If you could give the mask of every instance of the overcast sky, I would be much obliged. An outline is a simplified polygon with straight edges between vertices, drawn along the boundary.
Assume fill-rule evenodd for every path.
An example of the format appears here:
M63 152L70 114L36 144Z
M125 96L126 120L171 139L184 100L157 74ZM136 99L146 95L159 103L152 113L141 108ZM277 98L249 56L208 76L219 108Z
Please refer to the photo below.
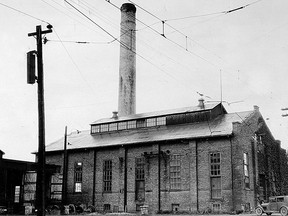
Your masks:
M283 148L288 149L288 117L283 119L281 108L288 108L288 85L287 80L288 58L288 0L212 0L208 1L192 0L147 0L143 1L135 0L137 10L136 14L137 60L136 109L138 113L163 110L197 105L200 97L197 92L204 94L206 102L224 100L224 105L228 112L236 112L252 110L254 105L258 105L262 114L275 138L281 140ZM120 7L125 1L117 0L75 0L41 0L0 0L0 54L1 58L0 65L1 76L0 83L0 144L0 149L5 152L4 158L34 161L34 156L30 153L38 149L38 129L37 84L31 85L26 84L26 52L36 49L36 40L32 37L28 37L28 33L35 32L37 24L45 31L48 22L53 25L53 33L46 35L48 42L43 46L45 91L46 145L64 136L64 127L68 125L68 132L89 129L89 124L98 119L112 116L112 112L118 108L119 43L112 38L120 37ZM221 90L221 76L222 78L222 95Z

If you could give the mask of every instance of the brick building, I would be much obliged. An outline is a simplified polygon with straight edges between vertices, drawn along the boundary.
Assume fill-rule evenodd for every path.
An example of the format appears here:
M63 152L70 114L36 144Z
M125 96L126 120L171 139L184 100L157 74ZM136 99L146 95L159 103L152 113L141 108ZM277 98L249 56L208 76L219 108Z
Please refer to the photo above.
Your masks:
M204 105L203 100L199 100L198 106L151 113L137 114L121 117L114 113L112 117L92 122L90 131L84 131L67 136L67 203L82 203L95 206L97 210L116 211L137 211L143 204L148 205L151 212L175 211L200 212L207 210L228 212L253 209L260 199L265 199L272 195L287 193L287 180L282 172L287 168L287 158L285 152L271 134L261 115L257 106L251 111L235 113L228 113L221 103ZM62 166L64 160L64 138L46 146L47 163Z
M51 144L46 147L46 159L47 163L61 166L61 172L63 176L63 203L83 204L95 206L97 210L114 211L139 211L140 206L147 205L150 212L180 211L193 212L213 211L218 212L248 211L256 205L258 201L263 200L272 195L287 193L287 159L285 151L280 147L280 143L274 139L256 105L252 111L233 113L228 113L221 103L209 104L200 99L198 106L148 113L136 114L135 93L136 75L135 18L136 8L133 4L125 3L121 8L120 59L118 115L115 111L112 117L98 120L92 123L90 130L72 134Z

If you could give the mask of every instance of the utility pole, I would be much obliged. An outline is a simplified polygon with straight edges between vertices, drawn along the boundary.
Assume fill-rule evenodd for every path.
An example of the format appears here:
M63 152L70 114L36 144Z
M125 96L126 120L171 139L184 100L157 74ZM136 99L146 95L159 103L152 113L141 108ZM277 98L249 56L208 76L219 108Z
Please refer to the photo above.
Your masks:
M67 145L67 126L65 126L64 143L64 147L63 164L63 169L62 186L62 202L63 208L67 203L66 204L67 197L67 180L68 166L68 162Z
M36 32L30 33L29 32L28 37L33 36L36 38L37 48L37 53L36 51L37 59L37 77L34 77L34 84L37 78L38 88L38 119L39 123L38 128L39 126L38 143L37 177L36 184L36 202L37 216L45 216L45 172L45 126L44 103L44 97L43 68L42 45L42 34L52 33L52 25L47 25L48 30L42 31L41 29L41 25L36 26ZM27 80L29 84L33 84L33 72L35 76L35 71L30 71L29 68L29 61L28 64L28 77L32 78L32 81ZM31 75L32 72L32 76Z

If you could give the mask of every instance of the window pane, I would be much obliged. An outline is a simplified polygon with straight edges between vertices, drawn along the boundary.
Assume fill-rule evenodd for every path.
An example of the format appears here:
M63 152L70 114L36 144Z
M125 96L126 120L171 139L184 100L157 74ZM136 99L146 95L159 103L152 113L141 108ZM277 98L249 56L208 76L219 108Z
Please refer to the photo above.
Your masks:
M83 166L81 162L77 162L76 164L75 162L74 173L74 178L75 188L75 192L81 192L82 188L82 174Z
M131 129L136 128L136 120L132 120L134 121L128 121L128 129Z
M117 123L113 123L109 124L109 131L113 131L117 130Z
M146 120L144 119L140 119L138 120L137 121L137 128L147 127L146 126Z
M81 192L82 190L82 183L75 183L75 192Z
M170 162L170 188L173 189L181 189L181 155L171 155Z
M14 201L15 203L19 203L20 199L20 186L15 186Z
M156 118L157 126L163 125L166 125L166 117L158 117Z
M99 133L100 131L100 126L98 125L92 125L91 128L91 133Z
M220 162L220 153L211 153L210 156L210 175L213 176L219 176L221 174L220 169L221 171Z
M147 121L147 127L151 127L156 126L156 118L148 118Z
M105 124L101 125L101 132L107 132L108 130L108 124Z
M112 190L112 161L110 160L106 160L105 162L104 160L103 169L103 181L104 189L103 187L104 192L111 192Z
M127 122L119 122L118 125L118 130L123 130L127 129Z

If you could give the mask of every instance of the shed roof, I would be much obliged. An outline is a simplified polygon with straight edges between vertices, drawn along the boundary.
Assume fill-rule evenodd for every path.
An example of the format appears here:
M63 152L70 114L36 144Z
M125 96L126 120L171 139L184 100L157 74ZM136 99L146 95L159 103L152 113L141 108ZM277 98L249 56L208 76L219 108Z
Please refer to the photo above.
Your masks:
M243 112L226 114L221 115L214 119L209 121L195 123L175 125L169 125L156 127L128 130L91 134L90 131L83 131L77 134L72 134L67 137L68 142L67 149L76 149L93 148L113 146L146 143L161 141L165 141L181 139L191 139L224 136L229 136L233 134L233 122L237 122L241 123L248 118L254 111ZM56 151L62 151L64 148L64 138L62 138L45 147L47 152Z

